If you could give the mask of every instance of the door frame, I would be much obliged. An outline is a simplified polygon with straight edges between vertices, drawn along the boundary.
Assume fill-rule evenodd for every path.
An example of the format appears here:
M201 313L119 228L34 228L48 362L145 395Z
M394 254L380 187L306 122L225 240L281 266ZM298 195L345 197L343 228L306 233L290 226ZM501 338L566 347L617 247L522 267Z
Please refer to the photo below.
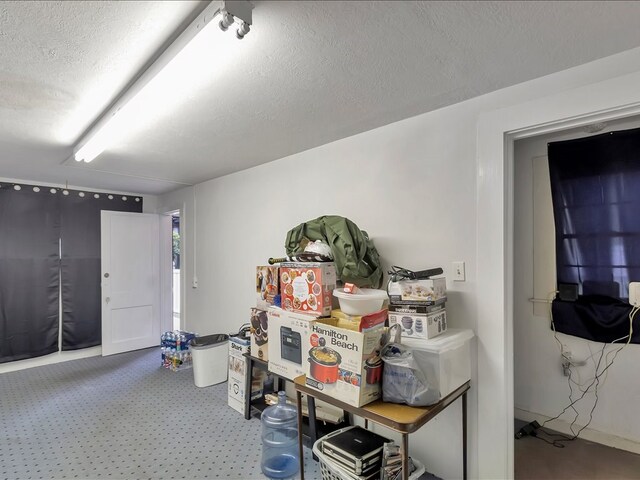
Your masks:
M181 260L180 273L180 329L187 330L186 313L186 271L187 265L185 252L186 240L186 229L185 206L183 203L180 208L163 208L160 214L160 245L161 251L172 248L171 241L172 235L171 216L177 212L180 218L180 256ZM172 262L172 256L166 257L161 256L160 273L161 271L161 309L163 321L163 331L169 331L173 330L173 302L172 277L173 273Z
M640 115L640 72L630 74L574 88L552 95L480 115L478 120L477 171L477 284L493 295L478 296L477 307L478 360L477 461L479 478L514 478L514 403L513 352L514 238L514 144L515 140L583 126L593 123Z

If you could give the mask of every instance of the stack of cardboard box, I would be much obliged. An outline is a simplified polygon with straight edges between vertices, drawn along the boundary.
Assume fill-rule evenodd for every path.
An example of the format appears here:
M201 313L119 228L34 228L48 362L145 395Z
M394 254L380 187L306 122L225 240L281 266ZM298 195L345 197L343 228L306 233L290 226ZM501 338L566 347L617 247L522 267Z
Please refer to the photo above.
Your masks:
M388 290L390 300L389 311L389 326L399 324L402 329L402 337L429 340L447 331L447 322L445 306L446 300L446 281L445 277L435 278L412 280L401 280L394 282L390 282Z
M332 308L334 303L333 291L336 287L337 279L335 264L331 262L286 262L277 266L257 267L256 280L257 306L251 310L251 356L268 361L269 371L283 378L291 380L306 374L308 385L354 406L361 406L380 397L382 365L379 355L387 313L386 309L360 316L351 316Z

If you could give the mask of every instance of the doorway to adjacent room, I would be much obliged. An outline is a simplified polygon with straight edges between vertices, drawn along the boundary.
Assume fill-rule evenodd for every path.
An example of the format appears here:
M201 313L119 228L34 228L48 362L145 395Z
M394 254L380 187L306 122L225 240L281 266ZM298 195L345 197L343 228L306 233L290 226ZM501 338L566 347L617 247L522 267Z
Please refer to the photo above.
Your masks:
M172 238L172 298L172 330L179 330L181 327L181 275L181 240L180 217L180 211L171 212L172 226L171 232Z

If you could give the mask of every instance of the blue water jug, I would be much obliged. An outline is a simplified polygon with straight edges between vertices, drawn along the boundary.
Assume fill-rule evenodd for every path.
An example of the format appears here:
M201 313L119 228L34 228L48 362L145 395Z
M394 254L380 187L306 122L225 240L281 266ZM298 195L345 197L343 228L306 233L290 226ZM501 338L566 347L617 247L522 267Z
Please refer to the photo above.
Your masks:
M278 404L269 407L264 410L261 417L262 425L262 442L263 446L261 468L264 475L272 479L286 479L293 478L299 470L297 419L297 409L293 406L286 404L286 393L281 390L278 394Z

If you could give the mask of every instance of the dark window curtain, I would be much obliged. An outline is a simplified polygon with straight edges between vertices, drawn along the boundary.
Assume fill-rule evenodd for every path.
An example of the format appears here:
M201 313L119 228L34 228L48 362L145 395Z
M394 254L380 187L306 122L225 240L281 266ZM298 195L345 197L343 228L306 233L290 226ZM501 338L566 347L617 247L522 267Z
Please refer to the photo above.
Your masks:
M630 307L627 303L629 281L640 281L640 128L548 144L548 152L552 198L555 219L557 282L578 284L579 302L553 307L554 319L559 331L563 331L563 323L583 323L576 334L575 327L566 333L604 342L611 334L597 327L607 328L613 324L624 324L624 318ZM572 310L573 321L565 320L569 315L568 310Z
M62 350L73 350L101 345L101 230L100 219L102 210L133 212L142 212L142 198L119 195L68 190L69 194L61 196L61 211L62 265L61 269L62 285Z
M59 192L51 193L48 188L19 185L18 191L13 184L0 183L0 363L41 356L58 351L59 315Z

